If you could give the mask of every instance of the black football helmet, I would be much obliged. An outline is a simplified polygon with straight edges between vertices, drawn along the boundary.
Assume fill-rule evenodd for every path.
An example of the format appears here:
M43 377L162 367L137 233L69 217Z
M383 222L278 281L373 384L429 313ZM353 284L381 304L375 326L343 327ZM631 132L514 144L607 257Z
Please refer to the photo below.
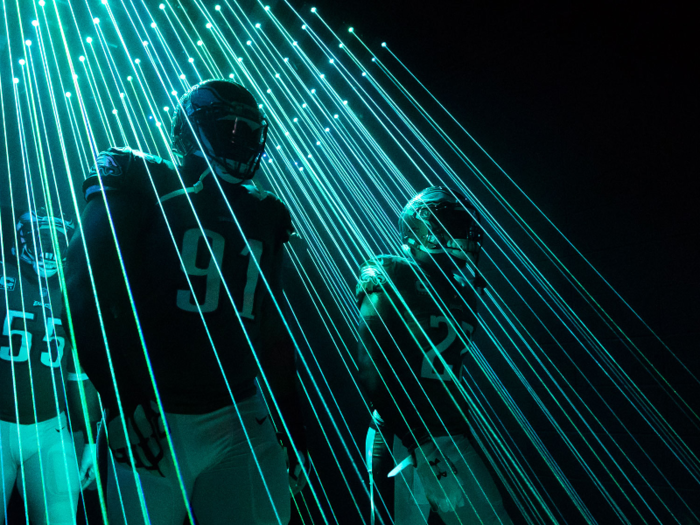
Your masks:
M223 180L234 183L253 177L261 162L267 137L268 123L251 93L244 87L230 80L213 79L204 81L194 86L182 96L173 115L171 126L171 144L173 152L182 158L184 164L189 156L193 155L207 158L212 164L212 168Z
M423 190L406 204L399 218L399 227L404 248L419 263L432 262L446 268L464 267L469 259L476 265L481 247L483 232L478 223L480 218L476 210L469 200L458 191L439 186L434 186Z
M30 265L40 278L50 278L58 272L58 259L65 260L68 242L75 228L72 221L67 221L61 218L49 216L44 208L39 208L35 211L29 211L21 215L16 225L17 234L18 252L19 259ZM12 254L17 254L13 247Z

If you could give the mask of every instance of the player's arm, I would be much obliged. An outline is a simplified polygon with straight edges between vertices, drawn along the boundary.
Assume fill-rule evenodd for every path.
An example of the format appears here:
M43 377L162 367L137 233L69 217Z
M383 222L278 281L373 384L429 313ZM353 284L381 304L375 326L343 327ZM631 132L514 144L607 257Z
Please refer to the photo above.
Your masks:
M67 402L67 407L71 423L73 434L82 433L84 446L80 463L80 476L81 488L84 489L94 481L97 475L96 466L96 451L97 427L102 415L97 391L84 372L80 371L78 367L71 367L73 371L69 371L66 384Z
M360 373L360 382L367 394L382 388L382 379L379 374L378 367L383 362L390 361L402 346L416 343L405 339L410 336L400 312L400 298L387 278L378 273L370 279L364 278L358 285L356 292L357 301L360 308L360 320L358 328L359 336L356 358ZM394 377L384 377L384 381L390 382L394 381Z
M108 348L117 377L127 377L131 368L128 363L128 356L123 355L126 350L140 344L135 338L136 330L131 330L126 333L117 333L112 327L118 317L131 314L131 307L120 260L128 267L133 266L136 256L135 250L137 238L148 206L140 196L120 191L108 191L93 194L81 216L82 231L73 236L68 249L66 268L66 280L68 304L64 312L64 326L72 328L75 338L76 348L82 366L101 395L106 406L115 406L114 385L107 352ZM130 395L137 400L141 395L142 381L136 380L126 388L119 389L122 396Z
M360 306L359 339L357 349L356 359L360 375L360 384L367 395L371 392L375 392L379 386L380 379L374 359L381 354L381 349L389 343L391 336L379 311L386 313L384 293L370 292L363 298Z
M284 249L280 243L275 254L272 272L268 279L272 293L266 297L262 312L261 339L257 353L270 390L271 397L270 404L271 414L287 450L289 460L290 480L293 484L303 473L298 462L306 462L307 447L305 430L297 386L295 347L281 313L285 311L281 280ZM294 490L302 490L304 481L291 488ZM261 387L265 383L261 381Z
M104 406L108 411L106 418L108 441L114 460L124 465L130 465L130 449L133 453L138 471L163 477L167 474L163 440L159 430L163 424L151 403L153 391L136 322L136 314L133 310L126 281L141 262L138 250L145 226L154 204L138 193L116 189L109 191L98 190L92 194L84 211L81 215L82 235L72 238L68 251L66 277L67 292L77 351L81 365L99 392ZM138 428L139 432L125 433L124 428ZM123 409L124 418L119 417ZM81 473L85 464L81 463Z
M67 406L73 432L83 432L86 444L88 440L88 434L87 429L89 428L94 441L97 430L97 425L102 417L101 409L97 391L85 373L81 372L75 373L69 372L66 384Z

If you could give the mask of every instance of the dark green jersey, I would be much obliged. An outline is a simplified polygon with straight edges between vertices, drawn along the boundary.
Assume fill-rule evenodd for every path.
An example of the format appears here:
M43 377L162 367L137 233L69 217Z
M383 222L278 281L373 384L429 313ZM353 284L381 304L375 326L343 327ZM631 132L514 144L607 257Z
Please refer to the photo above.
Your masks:
M0 420L27 424L43 421L57 416L65 407L63 380L75 373L71 352L61 320L62 298L57 282L50 288L45 287L46 282L40 283L34 271L27 265L21 276L16 266L6 261L0 265L0 316L2 320L2 333L0 337Z
M251 347L257 347L262 324L271 300L265 281L274 283L280 270L275 264L292 230L289 210L275 196L249 185L218 184L211 174L200 183L179 172L168 161L126 149L113 148L99 155L97 166L83 186L88 201L104 191L133 195L136 203L148 209L136 239L120 239L121 243L135 243L137 256L129 262L126 269L139 321L158 388L167 411L183 413L201 413L211 411L231 403L231 394L250 387L258 371ZM133 313L121 312L118 321L109 325L115 341L120 339L119 331L134 331ZM128 385L129 377L116 378ZM133 349L116 348L112 351L125 352Z
M477 323L475 314L476 298L470 287L459 281L441 274L429 275L416 264L404 258L389 256L381 256L362 264L356 294L362 317L359 361L361 382L374 407L378 410L390 429L409 445L425 440L429 435L437 436L449 433L465 433L468 427L465 417L468 407L458 386L463 355L467 352L470 340Z

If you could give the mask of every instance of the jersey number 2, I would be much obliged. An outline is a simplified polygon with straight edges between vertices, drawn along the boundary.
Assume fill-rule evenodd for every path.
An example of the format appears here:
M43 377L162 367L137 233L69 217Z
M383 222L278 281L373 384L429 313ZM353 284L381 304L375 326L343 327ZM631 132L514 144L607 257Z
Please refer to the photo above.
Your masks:
M457 334L452 323L448 319L443 316L433 316L430 317L430 328L437 328L443 323L447 325L448 331L446 336L440 343L431 346L430 350L425 353L421 369L421 377L446 381L452 381L454 376L450 373L454 367L449 363L442 373L437 372L438 359L437 356L449 348L457 338ZM470 336L473 331L473 326L463 321L461 325L464 332ZM466 351L466 347L460 354L461 355Z
M186 231L183 239L182 260L186 273L191 276L202 276L206 278L206 290L203 302L198 306L190 290L178 290L176 303L179 308L186 311L208 313L216 310L218 306L221 288L221 264L223 260L225 240L221 234L207 229L192 228ZM248 263L246 273L246 283L243 293L242 307L239 313L243 318L254 319L255 293L259 277L259 266L263 250L263 243L255 239L248 239L250 250L246 245L239 255L248 257ZM197 256L201 244L207 249L205 244L199 242L205 235L209 240L212 255L206 268L197 267Z

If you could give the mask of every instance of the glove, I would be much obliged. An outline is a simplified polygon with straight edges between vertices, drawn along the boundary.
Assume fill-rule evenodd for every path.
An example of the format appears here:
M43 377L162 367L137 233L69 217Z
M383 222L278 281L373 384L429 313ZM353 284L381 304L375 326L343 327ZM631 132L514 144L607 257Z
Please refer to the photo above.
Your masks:
M290 491L293 497L301 492L308 482L306 474L310 465L308 453L306 449L295 451L290 442L289 438L283 433L278 433L278 438L280 442L285 450L287 459L287 467Z
M96 478L96 444L92 443L86 443L83 449L80 465L79 477L80 477L81 490L85 490L88 486L92 484Z
M450 446L443 440L439 450L434 441L422 445L415 451L416 461L416 473L420 478L424 488L426 497L435 511L439 510L443 512L452 512L466 504L464 490L457 475L457 469L450 459L443 454L446 448Z
M125 420L128 436L125 436L121 418L117 416L107 422L108 443L115 461L127 467L131 466L128 449L132 450L135 466L139 472L166 478L172 470L173 466L166 439L164 425L156 404L153 400L149 402L137 405L135 409L129 413L125 411Z
M300 493L307 484L308 480L307 479L306 473L309 467L308 451L298 453L303 463L299 462L296 454L287 454L288 459L287 463L288 467L289 484L291 493L293 497Z

